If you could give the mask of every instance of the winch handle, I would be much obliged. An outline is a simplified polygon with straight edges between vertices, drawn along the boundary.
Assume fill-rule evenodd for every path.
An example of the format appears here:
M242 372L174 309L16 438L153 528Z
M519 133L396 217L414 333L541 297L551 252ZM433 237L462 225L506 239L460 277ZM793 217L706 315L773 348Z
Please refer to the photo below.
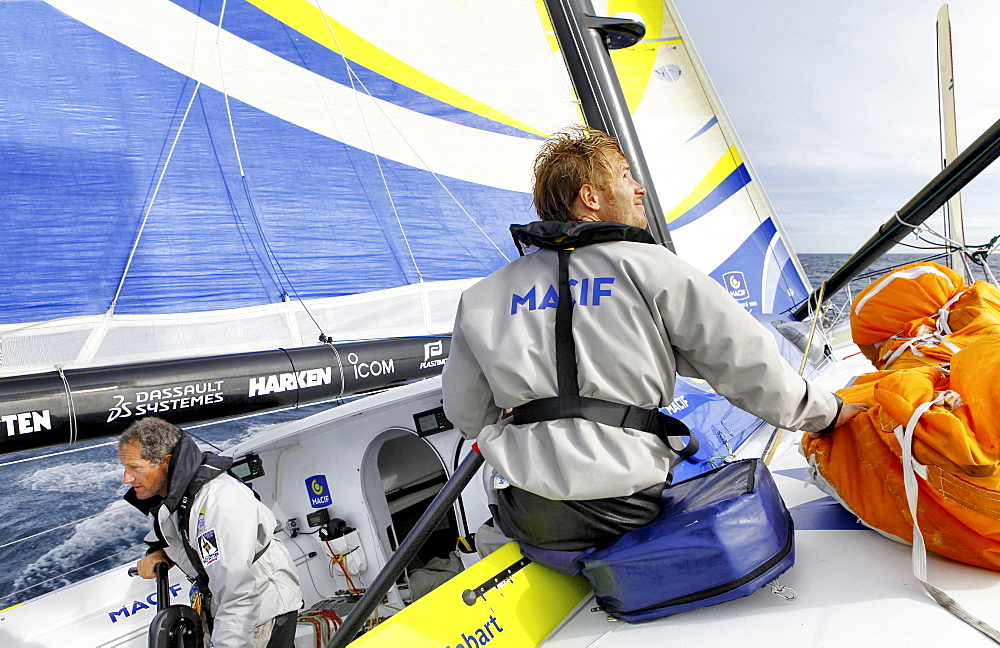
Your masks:
M169 606L169 578L168 574L169 566L167 562L159 562L154 567L154 571L156 575L157 587L157 592L156 596L157 604L157 610L161 611ZM131 577L139 577L138 567L133 566L128 569L128 575Z

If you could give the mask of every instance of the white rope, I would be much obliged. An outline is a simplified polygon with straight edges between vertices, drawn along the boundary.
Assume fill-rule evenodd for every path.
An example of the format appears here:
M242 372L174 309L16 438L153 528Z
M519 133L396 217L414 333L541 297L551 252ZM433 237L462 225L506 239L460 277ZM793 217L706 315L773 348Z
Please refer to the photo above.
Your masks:
M139 229L137 233L124 270L108 312L113 315L119 297L149 216L164 177L191 108L200 88L201 82L198 80L175 136L159 176L152 196L145 212Z
M951 597L941 590L927 581L926 556L926 547L919 527L917 513L918 486L917 481L917 469L922 466L914 460L912 450L914 430L922 415L934 405L944 403L952 405L960 398L956 392L949 391L938 393L934 399L917 407L910 419L903 434L902 449L903 453L902 462L905 492L909 509L913 522L912 565L913 573L931 597L944 608L1000 645L1000 632L968 612Z
M508 263L510 259L461 203L452 193L440 178L438 174L431 169L430 166L391 120L379 104L375 105L402 140L421 164L431 175L439 185L468 219L480 232L483 236ZM357 79L360 86L365 90L366 94L371 95L364 83L361 79Z
M215 41L217 56L219 63L219 68L221 85L231 136L238 165L241 178L245 175L232 117L228 92L226 88L225 77L225 68L222 61L221 46L219 40L222 30L222 24L225 13L227 0L223 0L220 12Z
M63 385L66 398L70 432L70 437L68 443L71 445L77 442L78 435L78 431L75 407L72 391L62 365L57 365L56 368L61 379Z
M243 232L245 226L242 222L242 217L238 218L242 237L246 233L248 243L261 263L270 266L272 274L271 278L284 295L292 293L323 338L325 334L324 330L305 302L298 294L294 286L282 267L277 257L273 251L261 226L254 207L237 137L225 77L225 68L222 58L222 49L220 41L227 0L223 0L218 21L215 41L221 85L230 133L236 159L250 211L264 250L264 258L262 258L253 242L251 234Z
M368 125L368 121L359 99L359 93L355 85L355 75L345 54L340 46L336 35L330 24L326 13L320 5L320 0L316 0L316 7L321 12L324 22L337 50L340 54L345 66L357 105L359 115L361 119L369 145L374 157L393 214L395 218L419 282L423 283L423 277L399 214L382 165L380 156L377 152L372 134ZM374 104L374 98L368 93Z
M894 215L895 219L901 224L911 228L914 234L925 233L929 234L939 239L949 246L963 252L967 252L967 246L963 243L955 240L943 234L936 231L930 227L924 224L913 224L902 220L897 211Z
M186 109L156 183L154 190L142 219L139 230L136 235L127 261L113 299L107 313L113 314L140 240L171 160L178 141L201 85L199 80L193 91Z
M961 350L959 346L949 340L945 337L953 333L949 322L950 308L964 295L964 291L958 291L944 304L932 318L935 323L935 330L909 339L902 345L896 349L884 360L883 369L888 369L905 351L910 350L918 357L925 356L920 348L931 348L941 346L945 347L954 354ZM889 339L905 339L898 336L894 336Z
M893 215L898 222L911 228L915 236L919 238L922 233L928 234L944 242L946 248L950 248L963 252L962 258L966 277L973 277L968 259L973 256L968 245L953 239L923 224L917 225L905 222L900 217L898 211ZM995 286L1000 285L984 257L981 267L988 282ZM988 255L1000 249L999 244L986 250L979 249L978 252Z

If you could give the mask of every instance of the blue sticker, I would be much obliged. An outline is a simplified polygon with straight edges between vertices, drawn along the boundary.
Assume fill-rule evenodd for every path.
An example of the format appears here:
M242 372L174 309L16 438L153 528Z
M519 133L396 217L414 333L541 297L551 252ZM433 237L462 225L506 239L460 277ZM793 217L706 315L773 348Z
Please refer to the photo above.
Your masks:
M739 271L732 271L723 274L723 282L724 286L735 300L741 303L747 301L750 297L749 291L746 282L743 272Z
M326 479L324 475L316 475L306 479L305 482L312 508L323 508L331 505L332 501Z

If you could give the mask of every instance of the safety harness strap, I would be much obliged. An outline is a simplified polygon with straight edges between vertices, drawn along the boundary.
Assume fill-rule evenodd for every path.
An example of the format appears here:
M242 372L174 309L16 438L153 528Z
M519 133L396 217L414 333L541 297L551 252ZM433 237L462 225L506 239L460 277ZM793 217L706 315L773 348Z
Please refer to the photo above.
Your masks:
M191 545L189 532L190 508L194 498L193 493L187 492L182 498L178 506L178 524L182 539L182 544L189 561L191 562L197 573L194 582L202 597L202 607L209 633L214 630L214 620L211 609L212 596L209 587L209 577L205 569L198 551Z
M634 429L654 434L669 448L684 458L694 455L699 447L698 441L684 423L657 410L581 396L578 379L576 345L572 332L573 303L569 283L569 261L572 248L558 250L558 268L559 298L556 314L556 353L558 396L534 400L512 409L514 424L524 424L566 418L579 418L616 427ZM690 439L683 448L677 449L670 443L670 437L685 436Z
M658 410L616 403L600 399L580 397L580 414L573 418L579 418L616 427L633 429L654 434L666 445L682 457L689 457L696 453L699 447L697 440L686 425L680 420L663 414ZM513 423L520 425L568 417L559 416L559 397L552 397L529 402L513 409ZM677 449L670 441L670 437L689 437L689 441L683 448Z
M573 309L568 276L569 260L572 249L558 250L558 267L559 299L556 314L555 334L556 338L556 361L558 390L556 418L582 418L581 399L578 380L576 347L572 332Z

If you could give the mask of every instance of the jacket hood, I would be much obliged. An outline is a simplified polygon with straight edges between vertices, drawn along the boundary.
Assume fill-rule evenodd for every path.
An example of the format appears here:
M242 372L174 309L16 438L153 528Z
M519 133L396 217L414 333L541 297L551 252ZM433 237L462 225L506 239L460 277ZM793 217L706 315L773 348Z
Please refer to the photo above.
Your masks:
M544 249L557 250L580 247L597 243L617 241L628 241L655 244L655 240L646 230L616 222L586 221L561 222L557 221L536 221L524 225L514 224L510 226L511 235L522 257L525 253L525 247L531 246Z
M233 464L232 458L222 456L209 452L202 452L190 436L182 432L181 437L171 452L171 457L168 472L168 488L166 497L155 496L144 501L135 496L133 487L126 492L124 499L143 512L147 514L154 510L162 503L171 512L175 511L184 495L189 492L193 495L207 482L221 474Z

